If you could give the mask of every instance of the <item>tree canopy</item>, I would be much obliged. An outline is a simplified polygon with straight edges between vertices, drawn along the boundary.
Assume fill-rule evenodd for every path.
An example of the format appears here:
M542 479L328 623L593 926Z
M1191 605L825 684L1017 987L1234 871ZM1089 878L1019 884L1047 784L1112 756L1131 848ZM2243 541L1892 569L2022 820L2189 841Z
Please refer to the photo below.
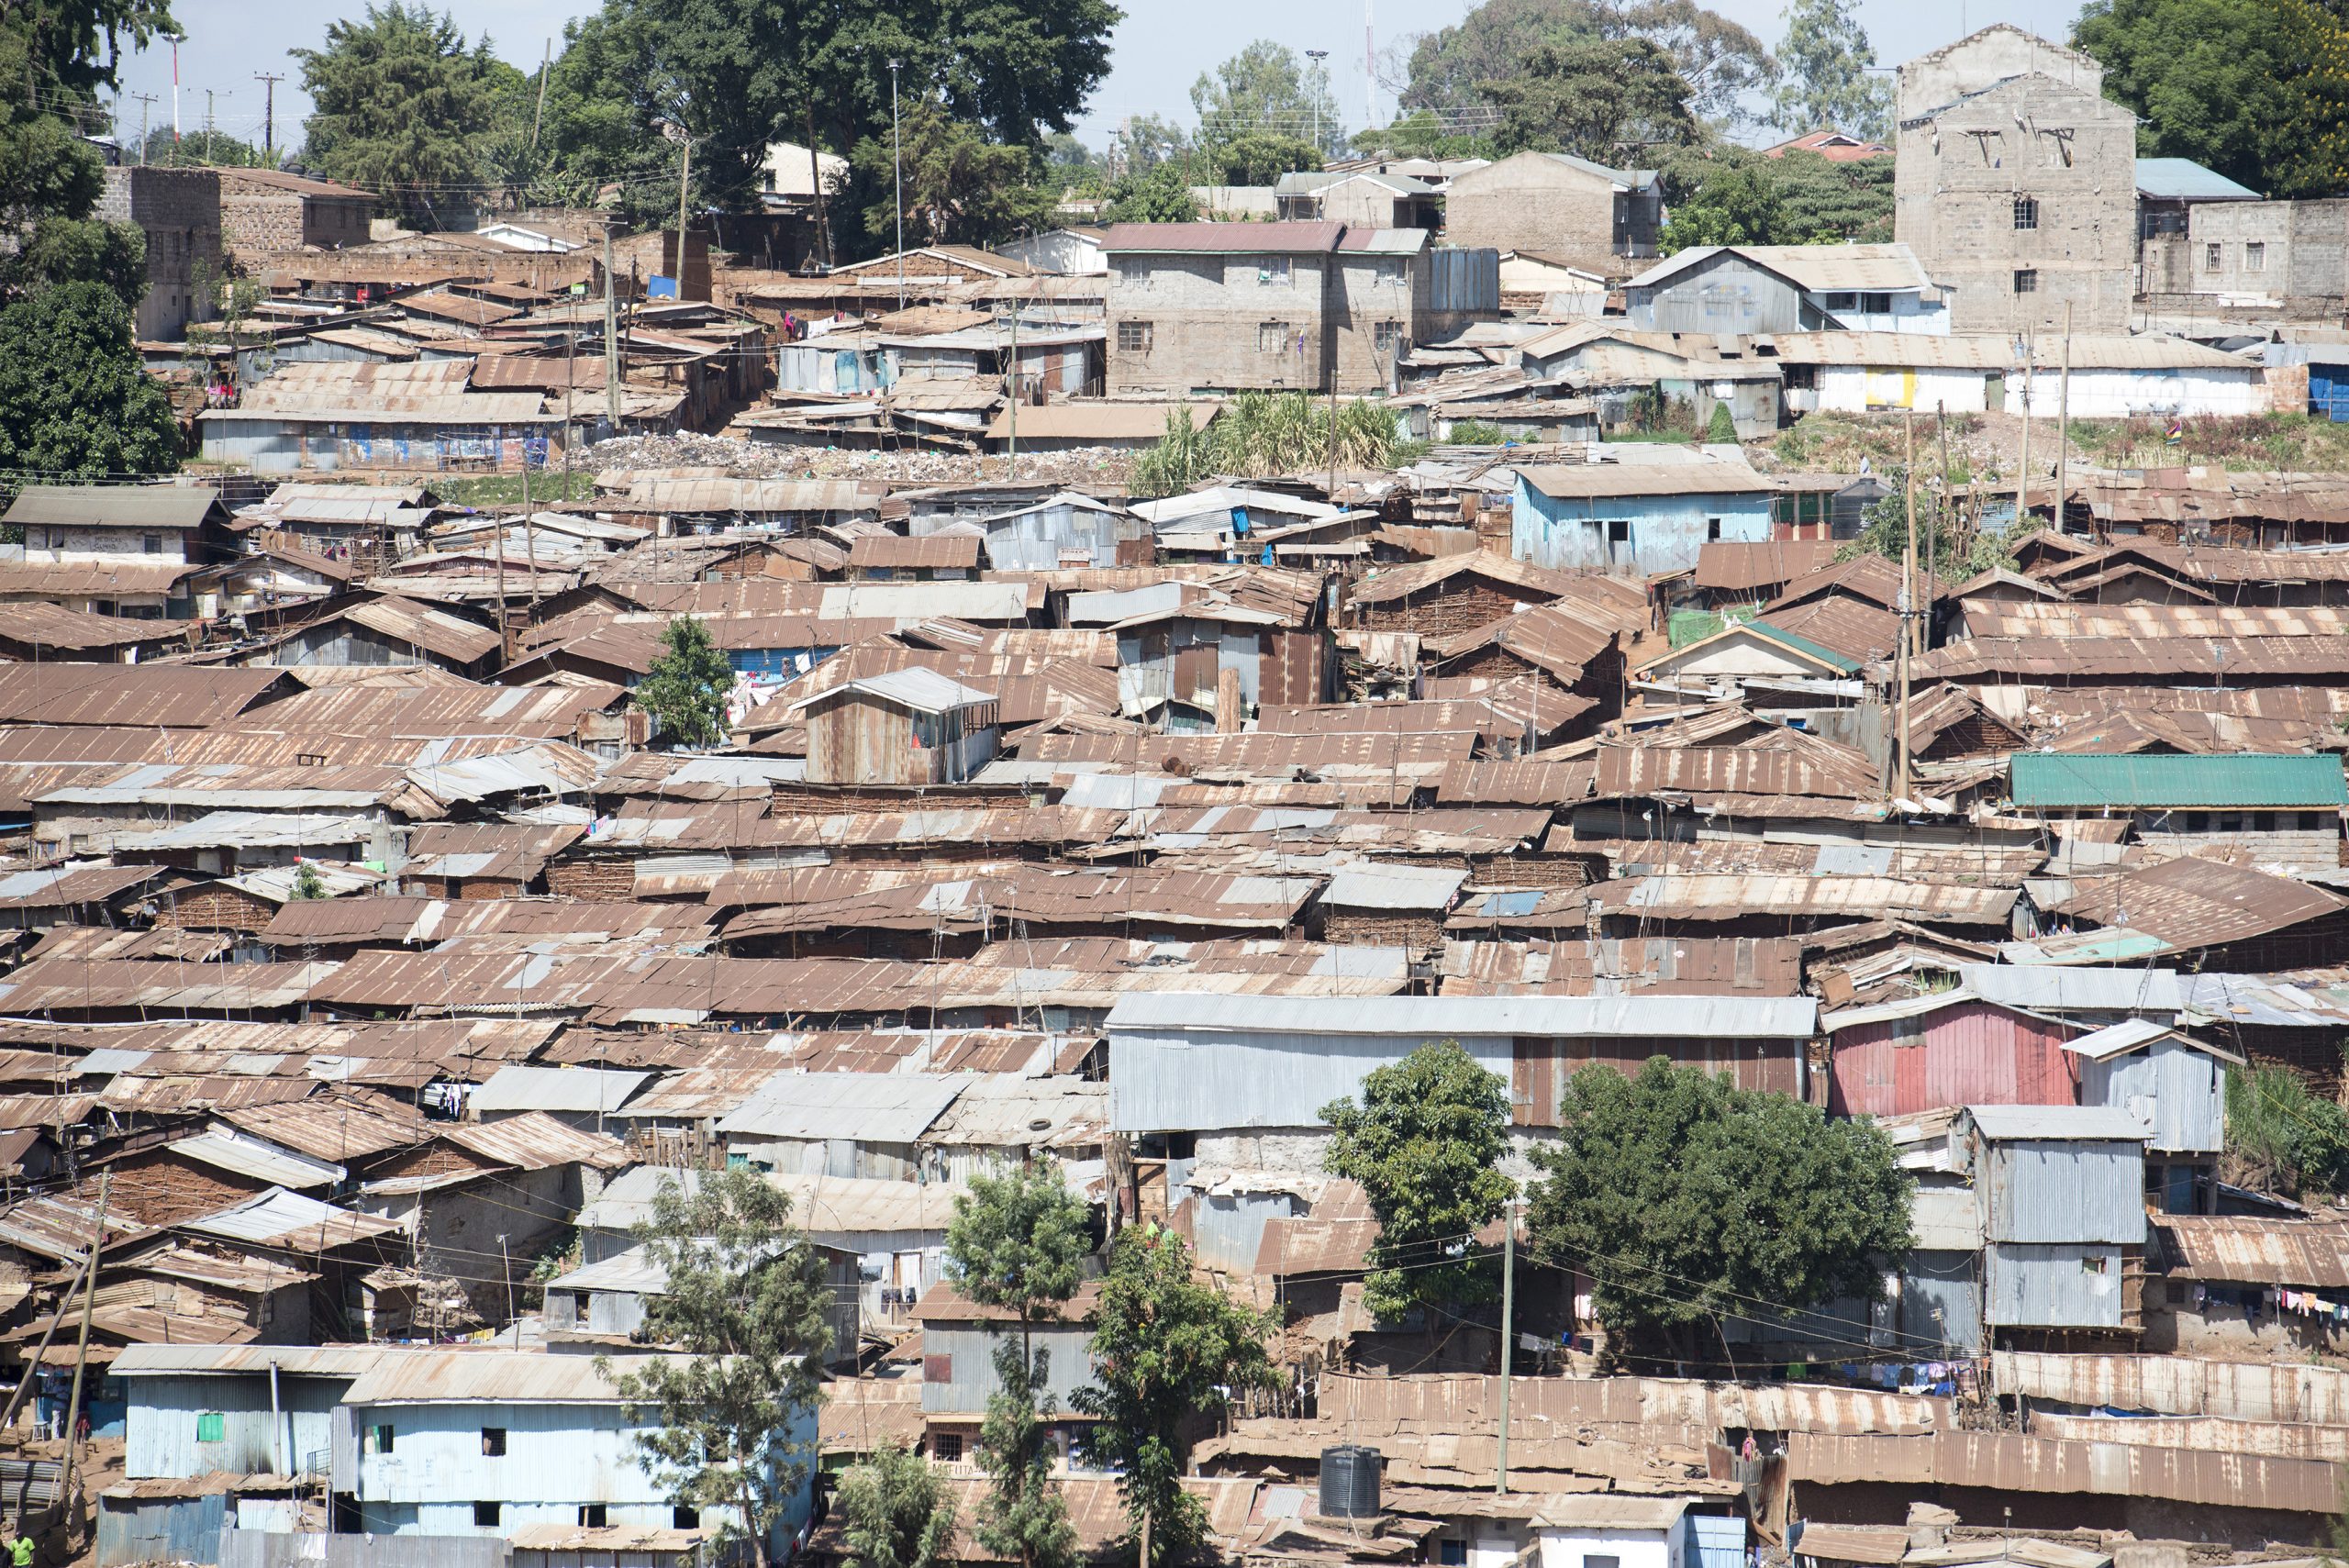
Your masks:
M653 661L646 676L634 690L635 702L655 719L657 739L670 747L700 747L717 744L725 737L726 702L733 684L733 671L698 618L676 616L669 621L663 634L664 652Z
M2105 66L2104 94L2139 115L2138 150L2144 155L2188 157L2273 198L2327 196L2341 189L2349 151L2349 42L2338 6L2308 0L2089 0L2074 27L2073 43Z
M1840 163L1810 151L1791 151L1772 159L1741 148L1691 149L1665 161L1664 174L1671 217L1658 240L1666 255L1695 245L1827 243L1844 240L1880 242L1891 239L1894 161L1887 157Z
M1200 217L1199 205L1192 194L1189 172L1183 162L1161 161L1138 173L1123 177L1112 184L1104 217L1111 223L1193 221Z
M1782 75L1773 101L1776 124L1796 136L1828 127L1867 139L1885 140L1891 135L1892 87L1885 76L1868 74L1876 54L1864 25L1854 13L1854 0L1794 0L1787 12L1787 30L1777 54Z
M1691 116L1727 125L1742 118L1742 99L1773 81L1776 68L1765 46L1749 29L1693 0L1485 0L1457 24L1411 39L1407 83L1397 99L1403 114L1490 106L1497 103L1493 88L1526 76L1538 51L1579 44L1643 40L1659 48L1686 89L1685 99Z
M1150 1542L1142 1567L1191 1561L1207 1540L1207 1517L1200 1502L1183 1490L1197 1420L1223 1403L1226 1389L1274 1386L1276 1381L1264 1344L1275 1323L1194 1278L1191 1251L1180 1236L1153 1225L1128 1228L1117 1240L1092 1322L1096 1380L1073 1396L1076 1409L1096 1420L1085 1441L1095 1461L1116 1470L1136 1544Z
M949 117L942 104L932 96L909 106L902 117L905 241L907 247L946 243L985 243L1051 227L1059 191L1039 183L1041 158L1033 149L989 142L971 125ZM865 232L894 249L898 148L887 135L863 139L852 150L852 163L875 198L864 214Z
M1514 77L1486 83L1486 94L1503 113L1493 139L1504 153L1528 150L1564 151L1609 166L1635 165L1657 149L1686 145L1702 133L1689 105L1690 90L1661 46L1644 38L1579 40L1537 47Z
M146 373L133 342L131 314L118 293L105 284L85 280L47 284L0 308L0 470L35 471L62 481L173 472L181 462L176 422L162 386Z
M1067 1188L1056 1166L1040 1164L973 1179L968 1194L957 1197L945 1244L950 1268L958 1288L971 1300L1013 1313L1019 1334L1004 1337L992 1358L997 1385L990 1395L974 1457L992 1483L979 1507L975 1536L985 1550L1030 1568L1066 1568L1075 1558L1076 1539L1062 1492L1050 1474L1054 1455L1044 1421L1052 1413L1046 1373L1030 1343L1034 1325L1055 1318L1078 1287L1082 1260L1091 1250L1089 1209Z
M370 0L363 20L338 19L328 24L323 49L291 50L315 104L303 156L306 164L332 178L372 190L412 223L431 228L481 198L486 149L522 73L495 56L487 36L469 41L451 17L404 0Z
M1498 1273L1473 1242L1473 1233L1499 1216L1514 1189L1497 1166L1506 1149L1509 1113L1507 1084L1452 1040L1424 1044L1399 1062L1367 1073L1359 1099L1336 1100L1318 1113L1334 1130L1322 1160L1327 1172L1363 1185L1380 1230L1370 1250L1364 1301L1381 1318L1394 1319L1422 1305L1476 1304L1495 1295Z
M1271 40L1258 39L1197 79L1189 94L1199 121L1199 140L1204 146L1228 142L1247 135L1274 136L1317 145L1321 150L1312 163L1292 167L1319 168L1319 160L1344 147L1343 127L1325 61L1303 60L1296 51Z
M1885 1134L1866 1120L1828 1120L1822 1111L1787 1096L1736 1090L1727 1079L1656 1057L1634 1076L1595 1063L1574 1074L1561 1101L1559 1140L1531 1151L1546 1176L1533 1188L1529 1215L1535 1255L1552 1265L1579 1269L1593 1280L1594 1305L1617 1358L1709 1359L1730 1318L1782 1318L1840 1298L1876 1299L1885 1268L1898 1265L1910 1248L1909 1184Z
M724 1536L747 1536L762 1568L771 1561L770 1539L807 1473L813 1447L794 1438L822 1397L821 1376L830 1337L826 1314L832 1296L820 1256L794 1224L789 1195L748 1168L701 1172L691 1187L672 1180L656 1190L651 1218L634 1229L647 1256L665 1272L664 1289L646 1296L645 1319L638 1339L683 1351L683 1356L647 1358L618 1381L631 1407L658 1424L637 1440L649 1472L678 1506L737 1511Z
M956 1506L941 1471L901 1443L890 1441L841 1474L832 1503L843 1521L843 1544L852 1568L931 1568L946 1561L957 1525Z

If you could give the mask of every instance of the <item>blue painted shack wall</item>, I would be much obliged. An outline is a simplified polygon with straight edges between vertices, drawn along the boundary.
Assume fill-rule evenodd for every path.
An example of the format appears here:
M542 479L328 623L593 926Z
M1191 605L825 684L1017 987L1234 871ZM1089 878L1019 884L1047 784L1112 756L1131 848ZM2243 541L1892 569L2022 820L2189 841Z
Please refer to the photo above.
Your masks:
M111 1568L117 1564L171 1562L208 1565L217 1562L218 1540L227 1512L226 1493L183 1498L99 1498L95 1561L98 1568Z
M1591 499L1549 497L1519 476L1515 487L1512 521L1512 553L1519 559L1551 570L1602 570L1651 574L1692 570L1717 518L1722 540L1765 541L1771 537L1770 494L1760 490L1743 494L1665 495ZM1626 539L1610 542L1609 524L1617 520L1628 524Z
M128 1479L189 1478L215 1472L258 1473L273 1472L269 1381L265 1372L140 1375L119 1380L128 1387L125 1465ZM352 1379L281 1374L279 1395L289 1462L298 1471L309 1455L318 1455L321 1469L329 1445L331 1412ZM210 1443L195 1440L200 1417L214 1412L223 1416L223 1440Z

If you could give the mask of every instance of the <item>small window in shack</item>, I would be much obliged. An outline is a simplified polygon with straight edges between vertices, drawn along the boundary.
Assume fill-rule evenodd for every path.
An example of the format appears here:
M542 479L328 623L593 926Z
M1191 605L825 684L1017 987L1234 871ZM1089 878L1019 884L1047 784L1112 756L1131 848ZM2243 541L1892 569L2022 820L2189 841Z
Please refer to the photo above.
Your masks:
M225 1415L219 1412L203 1412L197 1418L195 1440L199 1442L219 1442L225 1440Z

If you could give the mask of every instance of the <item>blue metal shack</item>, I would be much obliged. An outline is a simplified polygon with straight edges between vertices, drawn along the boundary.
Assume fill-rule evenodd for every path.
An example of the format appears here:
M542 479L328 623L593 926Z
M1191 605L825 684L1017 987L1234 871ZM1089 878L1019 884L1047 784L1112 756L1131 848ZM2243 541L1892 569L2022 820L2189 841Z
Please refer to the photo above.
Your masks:
M186 1479L216 1473L281 1474L326 1470L332 1411L353 1382L387 1352L382 1346L326 1347L135 1344L124 1347L113 1369L127 1389L125 1474L129 1480Z
M1771 538L1772 492L1768 481L1741 462L1703 460L1674 462L1621 462L1531 466L1518 471L1512 518L1512 555L1552 571L1593 570L1652 575L1693 570L1705 543L1725 540L1765 541Z

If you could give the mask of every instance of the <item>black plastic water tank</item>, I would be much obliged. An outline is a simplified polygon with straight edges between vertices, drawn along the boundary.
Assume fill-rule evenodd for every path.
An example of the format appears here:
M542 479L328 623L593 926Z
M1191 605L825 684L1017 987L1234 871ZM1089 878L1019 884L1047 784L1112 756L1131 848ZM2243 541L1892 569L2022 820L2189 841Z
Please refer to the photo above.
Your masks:
M1376 1517L1381 1511L1380 1495L1382 1455L1375 1448L1343 1445L1323 1449L1320 1457L1319 1487L1319 1513L1326 1518L1357 1518Z

